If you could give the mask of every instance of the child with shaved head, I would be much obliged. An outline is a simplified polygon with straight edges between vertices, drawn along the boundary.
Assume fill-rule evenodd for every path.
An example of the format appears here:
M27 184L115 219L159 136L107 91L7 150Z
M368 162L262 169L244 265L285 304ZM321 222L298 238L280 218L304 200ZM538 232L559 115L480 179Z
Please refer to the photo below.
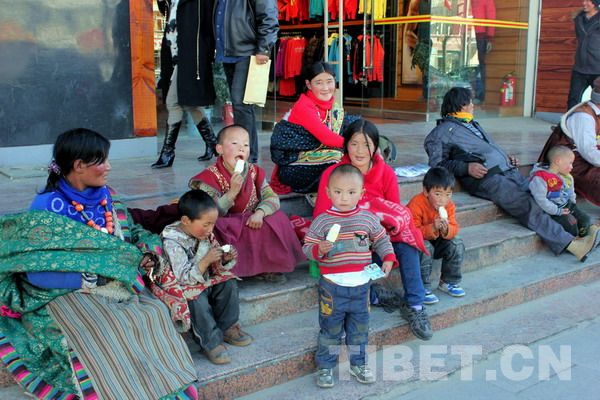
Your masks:
M598 225L591 225L589 216L576 206L576 197L573 178L571 172L575 156L572 150L565 146L558 145L551 148L547 153L548 165L536 164L531 172L529 186L532 195L539 206L554 219L563 226L565 230L575 236L583 237L599 229Z

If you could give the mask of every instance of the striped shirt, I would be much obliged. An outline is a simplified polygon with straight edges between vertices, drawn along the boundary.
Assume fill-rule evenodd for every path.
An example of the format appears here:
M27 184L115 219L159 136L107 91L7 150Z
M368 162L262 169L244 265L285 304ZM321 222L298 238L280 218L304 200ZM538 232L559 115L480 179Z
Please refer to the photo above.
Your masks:
M376 216L368 211L357 208L347 212L337 211L330 209L316 217L313 221L308 232L305 236L303 250L308 258L319 262L320 272L324 275L329 274L362 271L364 267L372 262L372 251L376 252L383 261L393 261L397 264L393 248L388 235ZM320 241L324 240L333 224L339 224L341 228L332 250L322 257L318 253L318 246Z

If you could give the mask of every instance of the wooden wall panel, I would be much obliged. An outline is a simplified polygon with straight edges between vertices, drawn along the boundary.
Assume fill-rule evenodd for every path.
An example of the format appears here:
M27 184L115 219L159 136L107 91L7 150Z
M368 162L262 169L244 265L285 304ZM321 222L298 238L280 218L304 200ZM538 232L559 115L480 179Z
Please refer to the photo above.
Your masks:
M523 106L523 85L525 73L526 55L526 30L504 29L496 29L496 34L493 40L493 44L492 51L487 55L486 64L486 103L493 105L499 105L500 101L500 90L504 76L511 72L516 77L517 83L516 90L517 106ZM515 7L520 6L517 1L513 1L514 4L511 12L516 13L521 11Z
M571 71L576 45L576 41L572 18L581 10L581 0L542 0L542 8L538 54L538 61L535 104L536 112L565 112L568 94Z
M553 9L565 8L570 9L581 7L581 0L543 0L542 4L544 8Z
M135 136L156 136L157 130L157 124L153 45L153 21L152 0L130 0L130 25L131 47L132 83L133 118L133 131Z

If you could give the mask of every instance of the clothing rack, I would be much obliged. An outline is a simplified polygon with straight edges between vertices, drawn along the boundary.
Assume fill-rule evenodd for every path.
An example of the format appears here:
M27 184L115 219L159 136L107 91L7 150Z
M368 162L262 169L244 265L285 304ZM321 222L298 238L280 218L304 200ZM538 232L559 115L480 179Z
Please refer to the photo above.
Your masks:
M304 36L305 32L299 31L299 30L297 31L287 31L279 36L281 38L287 38L297 36Z
M355 55L359 45L354 43L355 39L366 31L373 33L373 39L383 37L380 32L375 31L375 16L361 14L346 20L343 1L335 2L323 1L323 19L298 21L293 19L280 19L280 38L288 40L296 36L300 36L308 41L315 39L323 40L324 46L323 55L321 59L335 65L337 73L336 79L356 86L363 81L355 76L363 77L367 83L367 76L373 76L373 72L376 67L374 60L374 41L368 41L369 51L361 49L361 55ZM291 89L289 77L279 81L275 90L281 90L285 98ZM336 92L336 102L342 105L345 91L343 84ZM338 38L330 52L328 41L333 33L337 33ZM371 11L376 0L364 0L366 9L367 3L371 3ZM317 61L322 55L316 55L316 57L309 57L309 62ZM335 13L329 13L330 5L335 7ZM354 70L363 67L361 71L353 74ZM330 19L331 15L336 15L335 19ZM285 0L282 4L287 4ZM349 90L357 90L353 88Z

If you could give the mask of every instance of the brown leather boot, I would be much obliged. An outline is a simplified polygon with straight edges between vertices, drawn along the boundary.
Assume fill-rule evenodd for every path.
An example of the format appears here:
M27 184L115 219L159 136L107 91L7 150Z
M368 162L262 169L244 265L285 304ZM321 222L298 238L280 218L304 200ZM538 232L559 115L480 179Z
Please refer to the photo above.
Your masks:
M579 261L584 262L589 254L598 244L600 240L600 236L598 234L600 230L596 229L592 229L588 235L582 238L578 237L571 241L571 242L566 249L568 251L572 254L576 256Z
M223 340L227 343L236 346L246 346L250 344L253 340L251 336L243 331L242 331L239 323L236 323L225 331L223 335Z
M227 364L231 362L231 359L226 348L222 343L211 350L203 350L204 355L214 364L219 365Z

